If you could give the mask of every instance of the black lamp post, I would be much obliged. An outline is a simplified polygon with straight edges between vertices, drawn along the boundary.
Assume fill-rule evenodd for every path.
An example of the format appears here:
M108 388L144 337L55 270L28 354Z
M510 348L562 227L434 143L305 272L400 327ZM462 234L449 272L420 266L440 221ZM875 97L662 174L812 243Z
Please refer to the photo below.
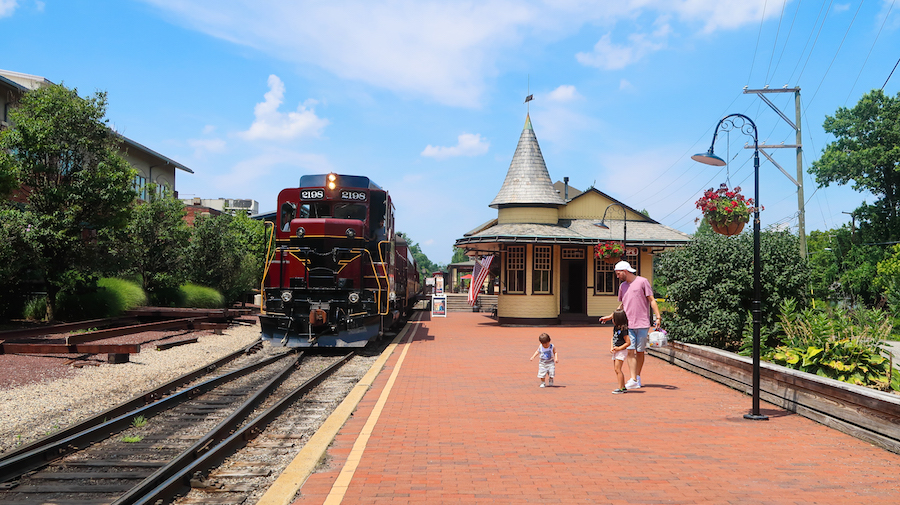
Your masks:
M627 212L623 204L617 203L612 203L606 207L600 223L596 223L597 226L608 230L609 228L605 223L606 214L610 207L614 206L618 206L622 209L623 213L623 250L626 246L627 234Z
M742 114L731 114L720 120L715 130L712 142L708 152L693 155L691 159L708 165L719 166L726 166L726 161L714 154L714 145L719 131L730 131L736 129L753 138L754 144L754 180L753 273L754 295L751 306L753 329L752 368L752 411L743 418L754 420L767 420L768 416L760 414L760 342L761 308L760 253L759 185L759 158L758 135L755 123L748 117Z

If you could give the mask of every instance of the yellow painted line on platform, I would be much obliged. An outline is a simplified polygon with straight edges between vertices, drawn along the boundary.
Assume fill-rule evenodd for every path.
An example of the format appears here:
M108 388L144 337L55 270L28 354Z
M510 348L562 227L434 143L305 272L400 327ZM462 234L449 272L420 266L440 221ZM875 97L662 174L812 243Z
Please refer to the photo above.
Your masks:
M347 458L343 468L332 487L331 491L324 501L324 505L337 505L341 503L345 495L365 451L369 439L378 421L392 389L410 345L405 345L385 386ZM408 339L407 344L412 340L415 332L411 332ZM398 336L398 341L402 337Z
M257 505L288 505L292 503L296 494L314 470L338 432L348 419L371 386L398 344L408 335L414 334L414 325L407 325L403 330L382 353L370 369L304 446L300 452L281 474L257 503ZM366 424L363 433L371 433L372 416L377 421L376 411L380 413L406 352L407 346L403 351L385 388ZM359 437L351 453L351 458L356 454ZM346 464L338 479L339 483L347 468ZM340 503L343 493L337 502L326 501L326 503ZM421 318L418 313L413 320L417 321ZM335 491L333 487L329 500ZM352 467L355 472L356 465Z

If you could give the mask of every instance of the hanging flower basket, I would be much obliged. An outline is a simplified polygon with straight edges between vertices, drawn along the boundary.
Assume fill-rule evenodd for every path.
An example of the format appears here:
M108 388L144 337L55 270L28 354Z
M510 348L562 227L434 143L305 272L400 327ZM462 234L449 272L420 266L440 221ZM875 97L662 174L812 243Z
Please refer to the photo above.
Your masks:
M616 242L601 242L595 246L595 257L604 261L610 264L614 264L619 261L626 251L622 243Z
M743 229L745 224L749 222L751 213L756 211L752 198L746 198L740 192L742 188L738 187L729 190L726 184L721 184L719 189L715 190L711 188L705 191L703 196L696 203L696 207L701 210L705 218L710 224L715 232L729 236L739 234Z
M736 235L740 233L743 229L746 223L742 222L734 222L727 224L721 224L714 222L710 222L712 229L717 233L728 236Z

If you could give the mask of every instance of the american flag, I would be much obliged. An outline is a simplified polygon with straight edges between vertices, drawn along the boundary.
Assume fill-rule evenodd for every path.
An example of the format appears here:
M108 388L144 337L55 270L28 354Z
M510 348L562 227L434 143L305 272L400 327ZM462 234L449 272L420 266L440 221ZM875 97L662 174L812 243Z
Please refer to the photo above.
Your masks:
M488 275L493 256L487 256L478 261L474 264L473 276L468 295L468 304L474 306L477 300L478 294Z

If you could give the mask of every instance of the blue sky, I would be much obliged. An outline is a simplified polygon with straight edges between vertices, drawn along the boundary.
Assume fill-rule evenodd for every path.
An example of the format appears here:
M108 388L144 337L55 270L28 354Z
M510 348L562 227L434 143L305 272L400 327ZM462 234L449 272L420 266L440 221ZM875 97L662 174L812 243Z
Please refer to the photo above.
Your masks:
M741 112L757 122L760 144L794 144L794 131L758 98L742 89L800 87L805 170L831 139L821 128L826 115L855 104L864 93L881 87L893 97L900 91L900 69L891 75L900 55L900 6L893 0L854 2L795 0L525 0L439 1L143 0L0 0L0 68L35 75L78 89L82 96L102 89L109 93L108 119L119 132L193 169L195 174L177 173L177 188L181 197L256 199L262 210L273 210L279 189L296 186L301 174L330 172L366 175L391 192L398 210L398 228L419 244L433 262L449 263L454 240L497 214L488 205L501 187L529 109L523 102L529 93L532 123L553 181L569 177L571 186L583 190L592 186L672 227L691 234L700 214L693 204L703 190L727 181L752 196L752 151L743 148L748 136L722 133L715 152L733 160L726 170L694 163L689 155L707 150L719 118ZM807 231L831 229L850 221L847 213L873 197L839 185L820 189L808 174L804 179ZM773 165L762 158L760 193L762 226L798 227L796 187ZM769 154L793 175L797 163L793 149L772 149ZM793 93L767 96L794 119Z

